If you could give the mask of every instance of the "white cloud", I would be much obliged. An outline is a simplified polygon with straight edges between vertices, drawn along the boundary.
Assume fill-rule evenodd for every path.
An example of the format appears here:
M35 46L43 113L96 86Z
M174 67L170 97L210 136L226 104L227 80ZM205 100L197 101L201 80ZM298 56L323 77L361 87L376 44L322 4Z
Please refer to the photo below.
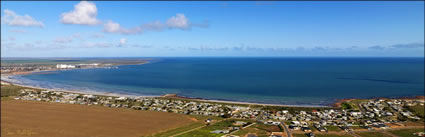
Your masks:
M76 33L72 35L67 37L57 37L57 38L53 40L53 42L58 43L69 43L73 42L74 39L79 38L80 38L80 34L78 33Z
M74 40L70 37L59 37L55 39L54 42L59 43L70 43Z
M4 42L2 41L0 45L2 47L7 48L11 48L17 44L14 42Z
M153 22L145 24L142 25L143 29L148 30L160 31L163 30L165 25L163 24L159 21L154 21L156 22Z
M129 34L135 34L142 33L143 31L141 27L136 27L128 29L123 27L118 23L111 21L106 21L108 22L104 24L104 28L103 31L105 32L112 33Z
M24 30L20 30L14 29L16 30L9 30L9 32L20 33L22 34L25 33L27 32Z
M121 38L120 41L120 46L122 46L126 45L127 41L127 39L125 38Z
M113 47L114 45L113 43L107 42L85 42L87 43L83 43L81 47L82 48L106 48Z
M11 26L19 26L36 27L42 27L45 25L40 21L38 21L34 19L30 16L26 14L22 16L17 14L13 11L6 9L4 11L4 16L2 17L1 18L2 23L4 23Z
M169 28L186 29L190 29L190 23L188 19L186 18L184 14L179 13L177 14L175 15L177 16L174 16L167 20L166 24Z
M90 36L92 38L104 38L104 35L99 33L97 33Z
M204 28L208 27L208 22L206 22L199 24L193 24L186 18L184 14L179 13L174 16L168 19L166 23L163 23L159 21L156 21L144 24L141 25L133 28L125 28L123 27L118 23L112 21L108 21L104 23L104 27L103 32L111 33L126 34L137 34L142 33L145 31L161 31L167 28L170 29L176 29L189 30L193 27L199 27Z
M101 21L96 18L97 14L97 9L95 4L91 2L83 1L82 1L74 6L74 10L69 12L63 13L61 15L61 22L66 24L70 24L89 25L95 25L101 23Z
M9 37L10 42L11 41L15 41L17 39L14 37Z

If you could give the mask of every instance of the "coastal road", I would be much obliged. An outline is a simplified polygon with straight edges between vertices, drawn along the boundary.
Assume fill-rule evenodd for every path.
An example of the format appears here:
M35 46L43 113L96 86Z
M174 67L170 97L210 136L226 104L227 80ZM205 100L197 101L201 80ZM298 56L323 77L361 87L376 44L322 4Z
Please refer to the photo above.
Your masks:
M281 121L281 127L282 125L284 129L287 134L287 137L291 137L291 134L289 130L284 122L285 121Z

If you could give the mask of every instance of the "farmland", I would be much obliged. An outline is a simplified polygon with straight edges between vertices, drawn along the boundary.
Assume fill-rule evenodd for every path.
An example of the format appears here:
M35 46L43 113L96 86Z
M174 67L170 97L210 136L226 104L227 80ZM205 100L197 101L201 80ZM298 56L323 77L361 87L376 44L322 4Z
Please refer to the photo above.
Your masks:
M22 101L10 100L10 101L1 101L1 136L71 136L75 137L80 136L143 136L162 131L188 125L195 122L194 118L185 115L171 113L148 111L140 111L118 108L109 108L97 106L90 106L67 104L42 102L28 101Z

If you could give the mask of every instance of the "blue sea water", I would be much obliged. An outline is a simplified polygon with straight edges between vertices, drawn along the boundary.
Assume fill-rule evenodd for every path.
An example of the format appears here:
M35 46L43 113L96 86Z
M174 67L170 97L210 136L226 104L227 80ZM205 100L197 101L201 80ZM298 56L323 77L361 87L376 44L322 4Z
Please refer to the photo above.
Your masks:
M119 66L119 69L77 69L45 74L22 75L18 78L28 84L48 88L57 88L80 89L141 95L159 95L174 93L182 96L199 98L248 102L294 105L328 105L337 99L350 98L394 97L424 95L424 58L156 58L148 64Z

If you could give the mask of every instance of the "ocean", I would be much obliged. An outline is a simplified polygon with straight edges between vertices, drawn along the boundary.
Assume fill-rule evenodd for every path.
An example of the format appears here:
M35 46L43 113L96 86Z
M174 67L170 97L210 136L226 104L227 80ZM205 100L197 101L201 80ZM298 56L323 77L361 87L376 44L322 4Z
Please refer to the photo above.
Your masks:
M121 66L117 69L80 69L57 71L50 73L36 73L28 75L15 76L21 83L37 87L102 92L154 96L168 94L176 94L181 96L208 99L259 103L293 105L329 105L339 99L348 98L399 97L424 95L424 58L324 58L291 57L283 58L234 58L216 57L214 58L154 58L150 63L141 65L127 65Z

